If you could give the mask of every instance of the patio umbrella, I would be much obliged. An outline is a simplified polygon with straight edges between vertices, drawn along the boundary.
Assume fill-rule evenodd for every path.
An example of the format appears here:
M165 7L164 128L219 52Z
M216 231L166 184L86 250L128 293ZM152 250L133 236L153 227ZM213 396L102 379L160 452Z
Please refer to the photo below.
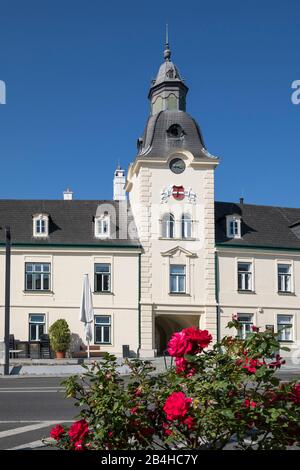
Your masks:
M89 281L88 274L84 274L84 278L82 296L80 311L80 321L84 323L85 337L88 344L88 359L90 356L90 342L92 339L92 327L91 325L93 321L94 314L92 300L92 296L91 289Z

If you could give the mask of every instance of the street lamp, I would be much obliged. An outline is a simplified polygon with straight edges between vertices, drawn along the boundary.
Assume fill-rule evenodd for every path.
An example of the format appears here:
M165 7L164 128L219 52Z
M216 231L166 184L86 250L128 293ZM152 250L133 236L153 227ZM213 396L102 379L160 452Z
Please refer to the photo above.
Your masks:
M5 351L4 375L9 375L9 343L10 321L10 279L11 257L11 236L10 227L6 225L5 229L6 251L5 264L6 262L5 273L5 335L4 333Z

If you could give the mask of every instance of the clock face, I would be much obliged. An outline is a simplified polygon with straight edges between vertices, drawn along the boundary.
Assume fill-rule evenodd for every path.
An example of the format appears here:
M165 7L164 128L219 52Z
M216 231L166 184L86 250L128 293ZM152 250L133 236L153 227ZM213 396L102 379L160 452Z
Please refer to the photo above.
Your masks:
M178 174L182 173L185 169L185 164L183 160L179 158L175 158L173 159L172 159L169 166L171 170L173 173Z

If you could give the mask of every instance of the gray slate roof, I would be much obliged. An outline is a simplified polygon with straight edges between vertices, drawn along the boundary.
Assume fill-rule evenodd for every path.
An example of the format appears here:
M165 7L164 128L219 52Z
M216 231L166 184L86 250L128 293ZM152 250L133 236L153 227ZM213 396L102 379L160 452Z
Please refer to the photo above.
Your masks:
M5 242L4 225L11 225L12 243L53 245L57 244L78 245L134 246L139 246L135 227L130 207L116 201L104 200L74 200L70 201L58 200L0 200L0 244ZM300 209L245 204L238 204L227 202L215 202L216 233L216 244L231 245L300 249ZM105 240L94 238L94 218L99 206L105 210L110 207L109 211L110 215L115 211L117 223L112 222L112 233L116 229L116 238ZM38 213L48 213L50 217L49 235L48 239L34 238L33 231L32 216ZM226 235L226 215L240 214L242 219L242 239L228 239ZM122 238L120 229L125 229L129 225L133 228L132 237Z
M152 86L153 87L165 82L171 82L178 81L183 82L178 69L174 63L170 61L164 61L166 62L162 63L159 69L156 79L153 81ZM170 72L172 73L171 77L169 76Z
M142 139L142 143L139 149L138 157L153 159L166 157L171 151L182 150L187 150L193 153L196 158L207 158L203 138L197 122L186 112L178 110L166 110L149 117ZM183 137L177 139L168 137L167 130L174 124L180 125L184 132Z
M73 200L69 201L61 200L0 200L0 243L5 241L5 225L11 226L12 243L25 243L45 244L100 245L139 246L130 206L120 202L101 200ZM111 232L116 234L115 238L109 239L99 239L94 237L94 217L99 206L104 208L112 217ZM33 237L33 222L32 215L40 213L45 213L49 214L49 235L46 239ZM131 228L132 238L126 237L128 224ZM125 238L121 238L121 229L125 230ZM113 215L115 211L115 218Z
M295 248L300 249L300 209L296 208L289 208L243 204L238 204L227 202L215 202L216 233L216 243L235 245L248 245L268 247ZM241 231L242 239L228 239L226 235L226 216L232 214L240 214L242 219Z

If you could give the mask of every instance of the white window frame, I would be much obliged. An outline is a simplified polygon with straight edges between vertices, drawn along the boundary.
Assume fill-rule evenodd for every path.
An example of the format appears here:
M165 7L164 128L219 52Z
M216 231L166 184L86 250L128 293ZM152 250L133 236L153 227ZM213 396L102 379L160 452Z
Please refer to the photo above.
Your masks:
M33 216L33 236L41 238L50 236L49 235L49 216L46 214L38 214ZM44 230L42 231L37 227L40 226L44 223Z
M112 316L110 315L103 315L98 314L94 315L94 344L111 345L112 345ZM107 342L103 341L104 335L104 327L109 327L109 341ZM97 323L97 317L107 317L108 319L107 323ZM96 341L96 328L100 328L101 334L101 341Z
M98 217L95 217L95 237L98 238L109 238L110 236L110 216L106 214Z
M241 237L241 217L237 215L231 215L226 217L226 222L227 238L236 239L240 239ZM235 227L233 231L232 227Z
M50 292L51 290L51 263L49 262L41 262L35 261L33 262L29 261L25 261L25 292ZM42 267L40 271L33 269L30 272L27 268L28 265L40 265L41 267L44 265L49 265L49 271L44 270ZM40 279L41 287L40 289L34 288L33 287L35 282L34 279L36 276L40 275ZM28 275L32 275L32 289L28 289L27 286L27 277ZM48 289L44 289L44 276L47 275L48 277Z
M285 329L283 332L283 336L284 336L290 332L291 339L281 339L279 336L278 339L281 342L293 342L294 340L294 329L295 331L294 324L294 315L289 313L286 314L282 313L281 313L276 315L276 330L278 334L280 331L278 327L280 325L279 321L279 317L289 317L291 318L291 322L289 323L282 323L282 325L291 325L291 328Z
M169 290L170 294L186 294L187 284L187 266L184 264L177 264L173 263L175 264L170 264L169 269ZM180 273L172 274L172 268L174 268L175 267L183 267L184 271L181 275ZM179 284L180 286L179 278L183 278L184 280L184 288L183 290L179 290ZM176 279L176 290L172 290L172 283L171 279L175 277Z
M285 293L290 294L294 292L294 268L293 263L292 261L280 260L276 260L276 289L279 294L283 294ZM279 267L280 265L289 266L290 270L289 274L286 274L289 276L290 280L290 289L288 290L280 290L279 287ZM283 273L281 276L285 276Z
M28 339L29 337L29 342L38 342L41 340L39 339L32 339L31 336L31 325L35 325L36 326L35 330L36 329L37 336L39 336L39 326L42 325L43 325L43 333L41 334L45 334L46 328L46 318L45 314L39 313L30 313L29 316L29 320L28 324L29 330L29 334ZM41 322L32 321L31 318L34 316L43 316L44 320Z
M193 221L191 215L187 213L183 213L181 217L181 238L184 239L191 239L193 236ZM189 235L185 235L189 232L191 233Z
M112 283L111 278L112 280L112 267L111 263L101 262L95 262L94 265L94 292L97 293L111 293ZM106 290L96 290L97 283L97 279L96 281L98 275L102 277L102 287L104 284L103 280L104 276L108 276L108 289ZM97 265L104 265L109 267L109 271L101 271L97 272Z
M236 266L237 274L236 281L237 279L237 288L238 292L254 292L254 264L253 260L248 260L238 259L237 262ZM249 264L250 266L250 271L248 272L250 275L250 285L249 289L241 288L239 288L239 275L243 273L242 271L239 271L239 264ZM245 281L246 280L242 281L242 285L246 286L245 285ZM244 273L247 274L246 270ZM245 276L242 277L245 278Z
M254 315L253 314L245 313L238 313L237 316L238 321L241 326L241 328L238 332L238 334L239 338L244 340L247 338L247 334L252 332L253 320ZM239 317L244 317L242 316L250 318L248 319L250 320L239 320ZM247 326L249 326L250 327L248 331L247 330Z
M174 239L175 237L175 233L176 223L174 215L170 212L171 213L165 213L162 218L161 221L161 230L162 238L170 239ZM172 225L172 229L171 231L171 227Z

